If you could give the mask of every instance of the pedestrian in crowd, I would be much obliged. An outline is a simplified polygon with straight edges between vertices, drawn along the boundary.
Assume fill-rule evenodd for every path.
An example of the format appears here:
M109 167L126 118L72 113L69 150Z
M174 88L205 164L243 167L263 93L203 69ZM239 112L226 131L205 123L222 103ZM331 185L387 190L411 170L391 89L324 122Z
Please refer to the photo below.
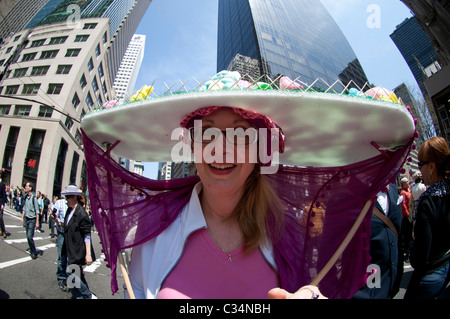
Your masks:
M42 194L40 191L37 191L36 196L38 202L39 208L39 224L38 231L41 233L45 232L42 230L43 214L43 206L44 206Z
M420 197L417 209L413 243L411 254L411 264L414 270L404 299L432 299L445 296L450 299L450 287L446 287L450 279L450 188L449 175L450 152L449 147L445 139L441 137L433 137L424 143L418 153L419 166L424 182L427 186L427 190Z
M373 270L373 274L377 274L380 279L379 286L367 284L354 295L352 299L388 299L392 298L398 293L403 273L403 261L401 239L398 234L401 234L402 213L399 201L399 194L396 185L391 184L386 186L386 191L377 193L377 199L371 219L371 227L370 246L371 264L379 266Z
M55 204L58 199L58 196L53 196L53 198L52 202L50 206L50 217L48 221L49 229L51 233L50 232L50 237L53 238L58 236L55 233L55 223L53 218L52 217L53 210L55 209ZM57 211L56 209L55 213ZM59 254L58 255L59 257Z
M12 208L13 208L14 202L13 204L14 196L14 190L15 190L13 185L12 184L9 194L9 207Z
M68 208L66 198L56 199L59 197L55 196L54 199L54 205L53 205L51 218L56 226L57 233L57 237L56 244L58 256L57 263L57 268L56 275L59 288L63 291L67 291L67 271L66 271L68 263L67 258L67 254L65 249L63 249L64 243L64 229L63 225L66 213Z
M43 200L42 221L42 222L47 224L48 222L48 213L50 209L50 200L49 200L47 195L46 194L42 194Z
M4 182L2 180L2 173L0 170L0 234L3 238L7 238L7 234L4 222L3 216L3 212L6 205L8 201L8 198L6 192L6 186Z
M404 258L405 262L409 262L410 246L412 238L412 223L410 218L411 195L408 178L405 177L401 179L401 189L400 194L403 198L401 205L402 217L401 233Z
M15 210L20 213L22 213L22 202L21 204L23 194L22 189L21 191L20 187L16 187L15 192Z
M68 209L63 223L58 221L60 227L64 227L64 245L63 247L66 251L69 265L76 268L73 276L80 278L75 281L75 285L71 290L74 299L96 299L96 297L90 290L83 271L83 266L92 264L95 259L95 255L91 241L91 225L88 216L83 207L82 191L73 185L68 185L61 194L64 195L67 201Z
M411 220L414 221L415 219L415 215L420 196L422 195L422 193L426 191L426 186L423 182L422 177L420 170L413 175L414 180L414 184L411 187L411 200L412 202L410 208L411 206L410 216L412 217Z
M32 259L36 259L38 255L42 255L44 251L37 251L35 246L34 239L34 235L35 229L37 230L39 226L39 206L36 197L33 192L33 185L29 182L27 182L24 187L25 187L24 205L22 211L22 218L21 223L25 226L26 230L27 239L29 247L29 251Z

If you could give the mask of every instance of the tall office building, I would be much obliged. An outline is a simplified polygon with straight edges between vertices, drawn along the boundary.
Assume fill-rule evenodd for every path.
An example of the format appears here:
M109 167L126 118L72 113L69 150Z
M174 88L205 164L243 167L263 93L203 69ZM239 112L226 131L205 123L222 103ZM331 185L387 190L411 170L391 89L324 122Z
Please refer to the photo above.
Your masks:
M415 15L416 20L429 37L432 45L436 52L440 69L437 69L425 79L425 85L429 94L436 113L439 124L441 136L445 137L450 144L450 40L450 1L446 0L402 0L412 11Z
M356 56L342 32L320 1L314 0L219 0L217 71L227 69L231 61L238 55L258 60L261 74L266 74L274 78L281 74L288 76L293 79L299 77L303 82L313 83L318 77L331 84L340 79L346 85L351 78L361 88L368 80ZM324 88L321 81L315 85Z
M30 20L32 18L36 15L49 0L8 0L4 1L0 1L0 46L3 40L9 36L11 36L17 32L22 31Z
M444 66L450 65L450 2L447 0L401 0L414 14L417 21L422 28L432 40L432 44L438 56L441 65Z
M439 132L439 123L429 93L425 84L425 81L429 75L433 72L433 69L440 68L437 59L438 57L434 49L428 36L420 26L415 17L405 19L401 24L399 24L390 36L404 58L410 69L421 91L430 112L436 131Z
M64 185L73 184L83 187L87 186L85 163L80 128L80 121L86 113L100 106L106 101L115 98L115 93L112 87L116 71L110 61L115 60L125 53L132 36L151 0L134 1L127 13L122 15L122 21L111 36L112 17L100 17L101 14L124 2L109 0L78 1L50 0L53 7L44 6L37 15L46 17L46 23L35 23L33 27L23 30L8 38L0 47L0 144L1 165L4 170L4 181L8 184L18 186L28 181L36 185L35 189L50 195L59 195ZM74 12L69 10L69 5L76 5L83 10L98 8L97 13L74 20L67 18ZM57 16L66 16L58 21Z
M81 1L77 0L49 0L48 3L26 27L31 28L35 26L56 23L69 20L77 21L77 19L94 18L98 17L109 18L110 22L110 32L108 33L111 41L108 54L109 76L111 82L114 82L119 68L127 47L141 20L152 1L153 0L85 0Z
M131 96L135 89L135 86L144 55L145 50L146 36L144 35L134 35L129 44L124 57L120 66L113 86L115 90L116 94L116 99L120 100L127 96Z

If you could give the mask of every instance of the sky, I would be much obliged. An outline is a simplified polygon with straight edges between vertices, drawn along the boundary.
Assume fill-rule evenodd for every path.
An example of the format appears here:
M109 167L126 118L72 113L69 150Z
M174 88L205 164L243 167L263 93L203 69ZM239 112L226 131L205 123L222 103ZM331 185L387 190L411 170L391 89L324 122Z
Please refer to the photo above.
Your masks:
M153 83L156 89L165 87L165 83L170 86L177 81L196 79L202 81L216 74L218 0L153 0L136 31L137 34L143 34L147 35L144 59L135 86L136 91L145 84L149 85ZM410 10L399 0L320 0L327 9L343 32L359 60L370 82L376 85L392 89L404 82L416 95L419 90L412 73L395 45L389 36L401 22L412 16ZM144 176L151 178L156 178L157 163L144 163Z

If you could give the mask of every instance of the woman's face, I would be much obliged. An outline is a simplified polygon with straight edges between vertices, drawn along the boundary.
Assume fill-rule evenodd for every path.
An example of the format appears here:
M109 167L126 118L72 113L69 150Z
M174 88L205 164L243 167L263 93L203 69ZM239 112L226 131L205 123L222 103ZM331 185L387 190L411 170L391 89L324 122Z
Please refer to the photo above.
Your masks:
M217 193L226 194L242 193L245 182L254 169L256 164L250 163L248 159L249 145L233 145L226 141L225 136L217 141L223 143L223 154L216 154L217 150L206 144L202 144L202 155L201 163L196 164L198 174L203 184L204 189ZM251 123L240 116L230 109L219 109L202 118L202 126L203 130L210 128L216 128L224 132L228 129L236 129L241 128L245 130L252 127ZM214 158L223 158L222 163L205 159L205 153L214 156ZM231 154L232 151L234 155L229 157L235 157L231 161L227 158L227 154ZM243 149L246 154L238 154L238 150L242 153Z

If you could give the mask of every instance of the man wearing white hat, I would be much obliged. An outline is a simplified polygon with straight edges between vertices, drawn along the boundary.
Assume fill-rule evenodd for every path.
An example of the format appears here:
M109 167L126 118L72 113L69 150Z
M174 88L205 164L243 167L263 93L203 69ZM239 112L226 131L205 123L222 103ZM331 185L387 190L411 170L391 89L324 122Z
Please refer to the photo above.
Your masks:
M68 264L71 271L75 272L69 275L70 281L75 280L75 282L68 282L68 285L72 290L73 297L79 299L96 299L95 295L90 291L84 275L82 266L87 265L91 265L95 259L95 255L91 243L91 224L88 216L83 207L81 202L82 192L79 188L73 185L68 185L61 194L66 197L68 208L63 221L57 220L58 226L64 228L64 240L63 249L67 254Z

